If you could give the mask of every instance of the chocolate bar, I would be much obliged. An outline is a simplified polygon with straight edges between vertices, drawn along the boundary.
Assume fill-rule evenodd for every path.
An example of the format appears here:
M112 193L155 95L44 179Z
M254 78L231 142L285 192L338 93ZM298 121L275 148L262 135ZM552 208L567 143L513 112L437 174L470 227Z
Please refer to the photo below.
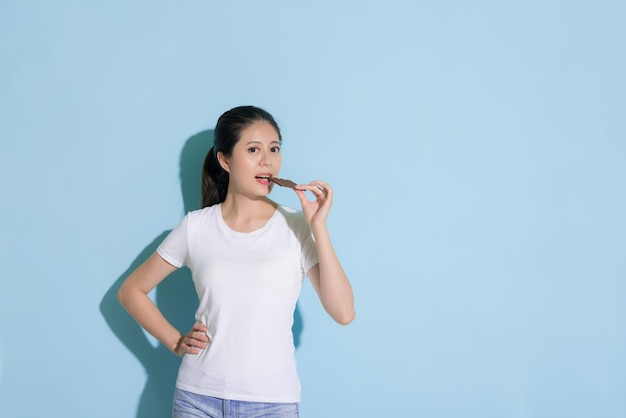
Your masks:
M270 179L269 180L277 184L282 187L288 187L294 189L297 185L296 183L292 181L287 179L283 179L275 177L270 177Z

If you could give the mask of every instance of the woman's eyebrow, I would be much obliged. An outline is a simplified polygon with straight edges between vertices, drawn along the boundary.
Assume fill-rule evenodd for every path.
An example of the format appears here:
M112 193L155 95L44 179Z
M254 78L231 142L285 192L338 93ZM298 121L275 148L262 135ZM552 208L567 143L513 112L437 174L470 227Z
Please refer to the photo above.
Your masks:
M253 140L246 143L246 145L255 144L259 144L263 143L263 141L257 140ZM269 143L271 144L279 144L279 146L281 142L278 140L274 140Z

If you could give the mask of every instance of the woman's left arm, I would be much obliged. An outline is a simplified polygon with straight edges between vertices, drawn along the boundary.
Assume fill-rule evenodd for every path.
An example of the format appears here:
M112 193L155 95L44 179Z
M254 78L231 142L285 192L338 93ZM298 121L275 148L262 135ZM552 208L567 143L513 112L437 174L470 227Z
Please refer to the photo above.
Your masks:
M307 185L298 185L296 191L301 202L304 216L310 227L317 246L319 262L306 273L309 278L320 299L323 306L330 316L337 322L343 325L347 325L355 318L354 299L352 288L333 247L329 232L326 225L327 218L332 204L333 191L327 184L320 181L315 181ZM304 190L308 190L316 196L316 201L309 201L305 194Z

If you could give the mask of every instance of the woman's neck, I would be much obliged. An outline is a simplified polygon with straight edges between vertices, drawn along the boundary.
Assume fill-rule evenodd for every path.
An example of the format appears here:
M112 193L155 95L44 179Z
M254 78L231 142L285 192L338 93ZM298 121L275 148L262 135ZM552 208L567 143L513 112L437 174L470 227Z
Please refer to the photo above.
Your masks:
M228 194L221 206L221 211L224 222L232 229L239 232L252 232L264 226L274 214L278 205L270 199L265 197L257 200L252 200L246 197Z

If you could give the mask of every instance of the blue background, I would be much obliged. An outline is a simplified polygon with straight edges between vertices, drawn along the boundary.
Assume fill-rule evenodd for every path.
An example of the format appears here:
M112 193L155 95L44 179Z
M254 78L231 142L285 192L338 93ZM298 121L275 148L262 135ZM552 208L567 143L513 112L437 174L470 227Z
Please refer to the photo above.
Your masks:
M239 104L256 104L274 113L284 132L283 176L302 182L320 178L333 185L337 198L329 221L336 248L354 285L358 316L349 327L338 326L326 315L307 281L296 314L297 357L303 386L304 417L626 417L626 163L625 4L621 1L315 1L85 1L1 0L0 5L0 411L3 417L126 418L168 418L177 359L144 334L115 302L115 290L131 269L147 257L186 211L197 207L199 166L209 146L217 116ZM181 270L152 293L154 300L182 331L191 326L195 300L187 272ZM280 189L272 197L287 205L299 205L290 191Z

